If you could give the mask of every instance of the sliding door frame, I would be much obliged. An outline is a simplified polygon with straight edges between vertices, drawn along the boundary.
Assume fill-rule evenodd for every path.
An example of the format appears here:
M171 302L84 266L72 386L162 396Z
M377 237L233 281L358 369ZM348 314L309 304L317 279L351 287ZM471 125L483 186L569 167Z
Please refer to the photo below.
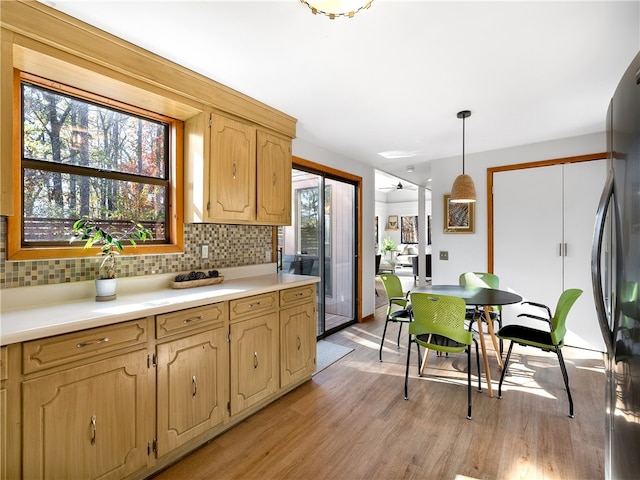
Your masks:
M297 168L324 175L337 180L342 180L352 184L356 187L357 202L355 214L356 232L356 237L357 241L355 247L356 259L355 257L354 293L355 297L354 302L354 320L359 323L363 322L362 313L362 283L360 280L362 277L362 233L363 229L362 224L362 177L358 176L313 162L299 157L292 156L293 169ZM273 227L272 242L273 261L276 261L277 243L277 227Z

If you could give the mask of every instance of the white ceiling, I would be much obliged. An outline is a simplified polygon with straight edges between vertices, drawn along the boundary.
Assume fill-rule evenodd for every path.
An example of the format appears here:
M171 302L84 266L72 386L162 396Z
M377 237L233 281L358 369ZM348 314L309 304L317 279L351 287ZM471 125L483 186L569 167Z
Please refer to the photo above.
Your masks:
M461 156L462 122L455 114L467 108L473 113L466 121L466 154L604 131L607 105L620 77L640 47L638 1L505 1L484 2L374 0L371 7L350 19L315 15L298 0L265 1L177 1L59 0L43 2L298 118L297 137L426 187L432 159ZM413 152L414 157L388 160L377 154L386 151ZM405 172L408 165L416 166L412 174Z

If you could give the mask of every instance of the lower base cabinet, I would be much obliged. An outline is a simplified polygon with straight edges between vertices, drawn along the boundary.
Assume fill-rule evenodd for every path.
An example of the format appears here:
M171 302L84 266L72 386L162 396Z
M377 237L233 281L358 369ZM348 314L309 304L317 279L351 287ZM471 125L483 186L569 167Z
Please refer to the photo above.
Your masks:
M0 440L0 478L51 479L142 479L165 467L310 378L315 369L316 353L315 285L307 285L168 313L9 346L13 365L7 369L7 347L0 348ZM7 424L15 425L8 436L5 431ZM22 421L7 422L7 414ZM13 448L9 449L5 440L11 436Z
M152 438L148 411L153 402L153 373L147 366L147 353L145 349L86 365L61 371L23 382L23 478L34 479L120 479L145 468L148 461L148 440Z
M279 388L279 371L278 352L279 338L278 317L276 313L268 313L257 317L231 324L230 329L231 388L230 413L232 417L237 414L274 394Z
M228 355L225 326L172 341L157 346L157 416L158 420L157 455L161 457L181 445L223 423L225 419L228 378Z
M283 388L309 376L316 370L316 326L315 285L281 291L280 296L280 386Z

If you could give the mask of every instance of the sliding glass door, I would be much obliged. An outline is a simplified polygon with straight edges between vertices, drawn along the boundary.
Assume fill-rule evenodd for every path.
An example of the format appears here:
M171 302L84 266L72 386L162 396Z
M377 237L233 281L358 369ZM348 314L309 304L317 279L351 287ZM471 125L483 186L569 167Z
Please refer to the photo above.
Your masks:
M346 181L328 176L322 173L294 169L292 177L292 226L278 227L278 249L280 256L280 267L284 273L319 276L322 280L318 285L318 308L317 337L321 338L345 326L355 322L356 288L356 186Z

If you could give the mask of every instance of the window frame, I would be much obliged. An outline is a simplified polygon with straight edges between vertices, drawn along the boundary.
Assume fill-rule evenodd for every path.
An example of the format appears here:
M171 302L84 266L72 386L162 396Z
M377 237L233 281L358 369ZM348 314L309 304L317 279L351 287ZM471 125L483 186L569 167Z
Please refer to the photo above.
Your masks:
M183 252L183 191L182 183L183 161L183 121L163 115L92 92L81 89L20 70L14 68L13 105L14 118L13 185L22 185L22 111L21 84L22 80L56 91L102 105L169 124L169 153L167 174L169 182L166 211L167 212L166 227L169 243L139 243L136 248L125 246L125 254L133 254L137 255L175 253ZM26 246L22 244L23 215L22 188L14 188L13 197L15 209L15 215L7 217L7 260L31 260L96 256L98 248L86 249L81 243L67 246L53 245L49 246L39 245Z

